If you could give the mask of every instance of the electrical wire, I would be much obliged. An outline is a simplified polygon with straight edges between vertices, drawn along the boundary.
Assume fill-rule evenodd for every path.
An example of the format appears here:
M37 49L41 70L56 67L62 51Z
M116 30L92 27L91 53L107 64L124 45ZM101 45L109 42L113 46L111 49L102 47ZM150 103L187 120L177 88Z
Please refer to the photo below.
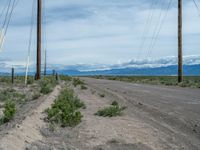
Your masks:
M154 42L158 29L160 25L160 23L162 19L163 13L162 15L164 7L162 7L160 10L159 15L158 13L158 18L155 24L156 24L153 30L153 34L151 38L150 43L147 49L146 55L148 55L148 54L151 49L152 43ZM164 6L164 3L166 2L162 1L163 2L159 1L161 2L160 5L162 6Z
M10 1L5 1L8 3L5 4L5 8L4 6L0 14L0 21L5 13L7 6L9 2Z
M145 27L143 32L141 40L141 44L139 48L139 52L137 58L138 59L139 59L143 51L146 40L146 35L148 35L152 22L153 17L154 15L153 10L156 5L157 5L158 1L159 0L153 0L151 4L151 7L150 7L146 23L145 22Z
M8 20L7 24L5 28L4 38L6 36L8 29L8 27L10 23L14 9L16 5L16 2L18 1L14 0L11 7L10 13L8 17L9 17Z
M200 8L197 3L196 0L193 0L193 2L199 14L198 14L200 18Z
M1 38L0 45L0 53L2 50L3 45L8 29L8 27L10 23L14 9L19 1L20 0L15 1L17 0L9 0L7 8L6 6L2 13L4 13L4 11L6 11L4 20L2 26L1 35L0 40Z
M149 57L156 44L158 38L161 30L165 21L169 11L170 7L172 3L172 0L169 0L167 7L167 9L161 21L156 34L155 33L155 38L153 42L152 42L147 55L149 55L146 57Z

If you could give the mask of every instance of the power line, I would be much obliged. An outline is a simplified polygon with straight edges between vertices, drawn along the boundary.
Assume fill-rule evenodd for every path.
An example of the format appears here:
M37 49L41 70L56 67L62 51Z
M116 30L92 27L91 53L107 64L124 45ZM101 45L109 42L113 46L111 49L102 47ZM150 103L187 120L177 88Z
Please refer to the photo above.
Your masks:
M16 5L16 2L18 1L14 0L12 4L11 9L8 20L5 30L4 36L4 38L7 33L8 27L10 23L14 9Z
M11 2L13 1L9 0L8 5L6 11L5 17L2 27L3 30L7 22L10 8L11 4Z
M5 13L7 6L9 2L10 1L6 1L8 3L6 3L4 8L3 6L3 8L0 15L0 21L1 19Z
M7 5L6 5L4 10L2 12L2 17L4 13L5 10L6 12L5 13L5 17L1 28L3 29L1 30L0 31L0 51L1 53L2 49L4 43L5 37L5 32L6 34L5 30L5 26L7 26L7 22L9 19L8 18L11 5L11 2L13 1L9 0Z
M169 1L166 12L161 21L156 34L155 37L155 38L150 48L149 47L148 56L148 58L151 53L156 44L158 37L162 28L164 23L169 11L170 7L172 3L172 0L169 0Z
M142 35L140 49L139 47L139 52L137 58L140 58L140 56L143 50L146 40L145 34L146 35L148 35L150 29L151 23L152 25L152 20L154 15L153 12L154 6L156 6L158 2L158 0L153 0L151 4L151 6L149 10L147 21L146 21L144 30Z
M200 17L200 9L196 1L197 0L193 0L193 2L199 14Z
M157 22L153 31L153 34L151 38L149 46L148 46L146 55L148 55L148 54L151 49L152 43L154 42L157 32L158 29L162 18L162 14L163 10L162 10L164 7L160 9L160 13L159 13ZM161 6L164 6L164 2L165 3L163 0L161 4L160 2Z

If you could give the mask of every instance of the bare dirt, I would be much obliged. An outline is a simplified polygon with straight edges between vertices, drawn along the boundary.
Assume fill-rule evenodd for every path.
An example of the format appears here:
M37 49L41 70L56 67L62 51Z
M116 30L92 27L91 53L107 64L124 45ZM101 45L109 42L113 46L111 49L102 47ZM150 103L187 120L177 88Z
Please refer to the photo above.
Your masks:
M183 88L160 86L145 85L121 82L117 81L102 80L87 78L82 78L87 85L88 89L86 90L82 90L78 87L74 89L80 99L85 102L87 108L81 110L84 116L81 123L76 128L61 128L57 127L52 131L47 124L43 121L44 115L42 112L51 104L59 92L58 89L53 93L40 105L36 108L30 116L25 118L23 122L17 126L8 131L9 134L0 139L0 144L5 150L5 142L8 145L13 145L13 143L19 143L21 149L25 148L31 150L39 149L44 150L55 150L59 149L72 150L200 150L200 90L198 89ZM110 118L99 117L94 115L99 109L111 104L114 100L119 102L123 106L127 106L127 108L121 116ZM100 94L105 94L105 97L101 97ZM15 149L19 146L16 144Z

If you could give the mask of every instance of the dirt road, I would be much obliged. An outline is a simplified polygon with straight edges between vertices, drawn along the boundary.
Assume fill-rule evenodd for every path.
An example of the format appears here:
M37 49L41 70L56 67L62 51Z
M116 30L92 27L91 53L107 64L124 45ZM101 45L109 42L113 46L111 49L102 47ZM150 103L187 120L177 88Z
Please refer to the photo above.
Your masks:
M200 149L200 90L198 89L181 88L175 87L158 86L137 84L122 82L119 81L101 80L89 78L82 78L90 88L98 92L102 92L106 94L108 99L117 100L128 107L128 116L137 120L135 126L139 125L142 127L138 127L138 131L130 131L136 139L140 142L154 149ZM137 136L139 135L142 137Z

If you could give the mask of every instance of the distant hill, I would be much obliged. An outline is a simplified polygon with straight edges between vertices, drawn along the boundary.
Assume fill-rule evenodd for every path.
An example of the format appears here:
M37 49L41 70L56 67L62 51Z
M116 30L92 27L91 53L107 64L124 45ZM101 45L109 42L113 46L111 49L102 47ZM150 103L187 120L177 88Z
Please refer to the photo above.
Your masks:
M100 75L130 75L153 76L170 76L177 75L177 65L170 65L172 66L162 67L156 67L152 68L148 67L144 68L136 68L132 67L119 69L114 69L95 71L81 71L75 70L61 69L55 70L60 74L74 76L81 76ZM200 76L200 64L198 65L184 65L183 67L184 71L184 75L191 76ZM0 73L0 75L6 76L10 74L8 73ZM26 73L21 72L15 73L19 75L23 75ZM52 74L52 70L48 70L47 73L48 74ZM34 75L33 71L28 74L30 75Z
M81 75L117 75L145 75L154 76L171 75L176 75L177 73L177 66L175 65L171 66L164 67L150 68L132 68L114 69L107 70L95 71L83 71L83 72L75 70L59 70L58 72L61 74L76 76ZM182 68L184 68L184 75L192 75L196 76L200 75L200 65L186 65Z

